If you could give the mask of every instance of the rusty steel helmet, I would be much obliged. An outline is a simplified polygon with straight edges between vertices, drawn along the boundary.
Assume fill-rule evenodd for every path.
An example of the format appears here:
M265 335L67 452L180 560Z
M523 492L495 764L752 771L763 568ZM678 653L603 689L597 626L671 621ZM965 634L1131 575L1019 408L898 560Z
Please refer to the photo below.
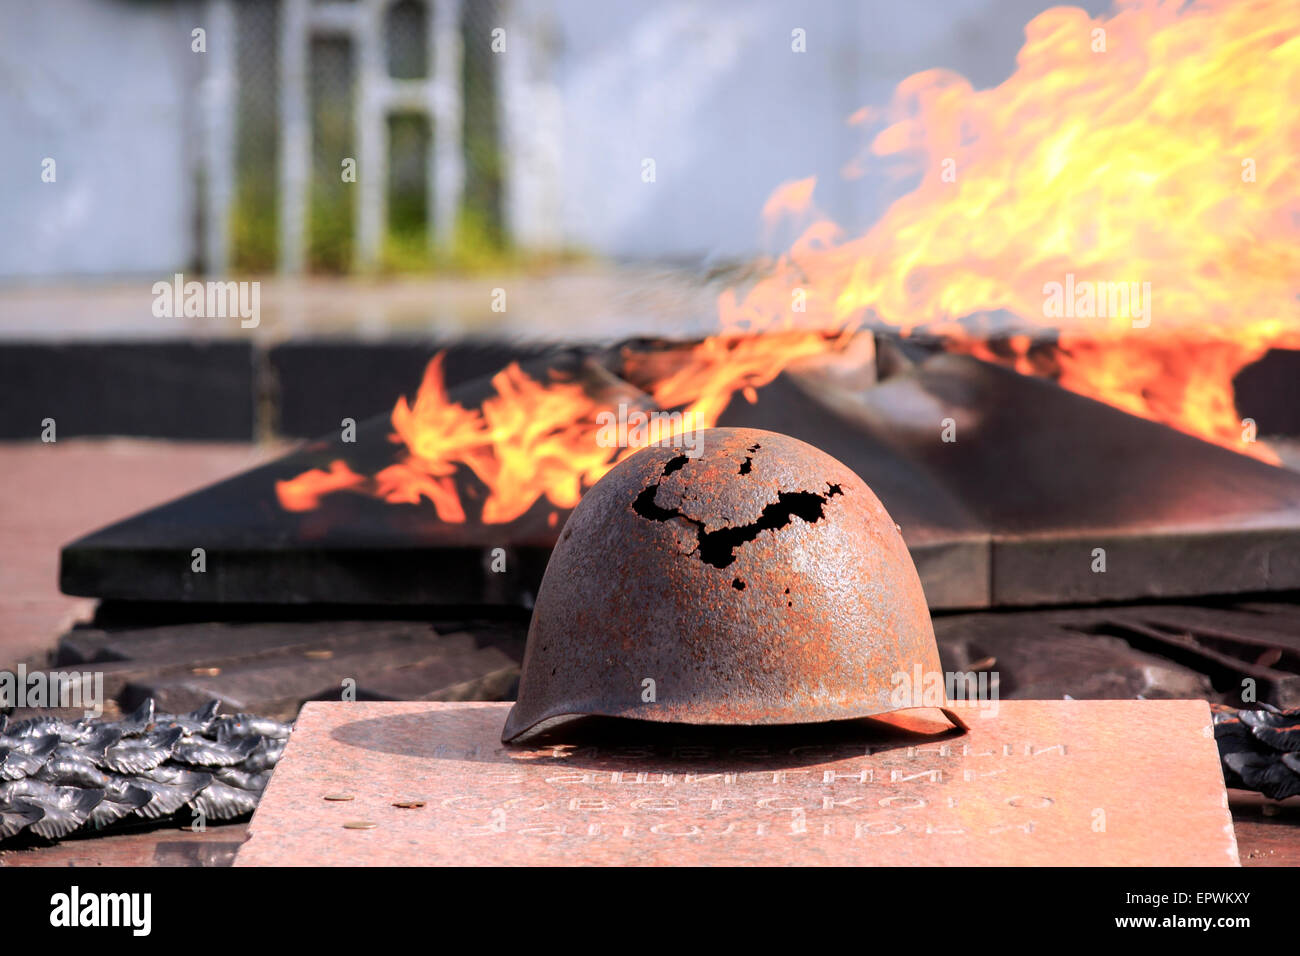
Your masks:
M745 428L715 428L695 432L697 456L673 447L645 447L619 464L585 494L565 525L546 569L533 613L516 704L508 715L502 737L507 743L550 717L598 715L687 724L795 724L871 716L919 706L937 706L959 728L945 696L931 704L898 700L899 676L942 675L934 633L918 575L899 530L873 492L854 472L822 451L783 434Z

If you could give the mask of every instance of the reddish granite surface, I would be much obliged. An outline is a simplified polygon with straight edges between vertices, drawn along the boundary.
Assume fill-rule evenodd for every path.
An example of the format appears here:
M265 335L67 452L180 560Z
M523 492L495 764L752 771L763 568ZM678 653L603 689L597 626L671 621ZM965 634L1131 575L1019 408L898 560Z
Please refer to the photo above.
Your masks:
M668 728L629 722L590 719L561 726L519 748L498 741L509 703L310 703L305 707L235 865L494 864L1025 864L1236 865L1238 856L1206 704L1199 701L1002 701L995 717L972 716L970 734L918 735L873 720L793 728Z
M183 494L254 465L274 453L274 446L184 443L117 439L104 440L74 439L48 444L33 442L0 443L0 669L12 669L18 661L39 658L53 648L59 635L77 620L90 617L95 601L62 595L58 588L58 564L61 545L101 526Z

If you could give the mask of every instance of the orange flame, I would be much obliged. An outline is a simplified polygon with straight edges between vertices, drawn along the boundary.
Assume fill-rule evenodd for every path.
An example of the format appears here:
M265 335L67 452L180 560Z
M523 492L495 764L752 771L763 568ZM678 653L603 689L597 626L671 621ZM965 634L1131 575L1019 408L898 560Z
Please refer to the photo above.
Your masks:
M290 480L277 482L276 489L281 506L286 510L296 512L313 510L319 506L321 497L334 492L363 485L366 478L357 474L342 460L334 460L328 472L320 469L311 469Z
M935 69L905 79L888 110L865 108L850 118L854 124L886 123L870 143L870 158L900 160L920 181L863 234L849 238L830 220L816 219L760 282L719 297L720 334L682 352L672 367L635 353L626 356L624 375L644 387L661 407L694 413L696 427L710 427L738 392L749 398L793 361L842 347L864 323L943 335L952 348L1011 364L1025 374L1054 374L1065 388L1270 461L1266 447L1243 443L1231 385L1237 372L1272 347L1300 347L1300 206L1296 186L1300 157L1300 7L1292 0L1129 0L1095 21L1076 8L1052 8L1029 22L1013 76L994 88L976 91L960 76ZM463 465L488 487L482 521L512 521L542 499L566 509L623 455L597 441L596 415L605 406L573 381L537 382L514 364L493 378L495 393L478 409L465 409L446 397L440 356L431 362L413 406L400 399L391 420L405 457L367 482L341 462L276 485L285 508L303 511L332 489L361 490L392 502L431 501L444 521L466 520L451 477ZM780 186L763 209L766 222L811 214L815 179ZM987 326L1002 314L1012 357L1006 359L970 330L971 316ZM1031 329L1057 330L1057 346L1046 365L1041 360ZM846 172L859 176L864 162L856 159Z

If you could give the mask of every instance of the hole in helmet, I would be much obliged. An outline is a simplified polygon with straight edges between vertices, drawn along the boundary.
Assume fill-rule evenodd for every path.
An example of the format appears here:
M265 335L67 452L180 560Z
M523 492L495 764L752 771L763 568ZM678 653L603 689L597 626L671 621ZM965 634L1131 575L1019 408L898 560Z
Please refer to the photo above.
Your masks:
M684 514L677 508L662 508L655 500L659 486L658 481L644 489L633 502L633 511L648 520L663 521L680 518L695 526L698 540L697 555L704 562L718 568L725 568L734 561L736 548L755 539L765 530L778 530L787 526L796 517L813 524L823 517L825 507L830 498L843 493L840 484L829 484L825 495L804 491L778 492L776 502L765 505L758 520L745 525L706 531L703 522Z

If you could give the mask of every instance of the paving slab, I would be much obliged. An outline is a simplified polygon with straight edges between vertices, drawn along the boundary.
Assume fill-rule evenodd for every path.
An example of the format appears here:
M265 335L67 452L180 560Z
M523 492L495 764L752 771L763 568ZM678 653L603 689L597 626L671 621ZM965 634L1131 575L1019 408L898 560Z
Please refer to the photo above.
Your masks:
M510 748L498 742L509 703L307 703L234 865L727 865L731 864L926 865L1240 865L1207 705L1200 701L1001 701L994 717L971 714L966 734L914 716L773 728L698 728L590 718L566 721Z
M0 343L0 439L41 440L47 419L55 421L58 437L129 435L200 441L252 441L255 437L255 358L250 342L162 342L54 343Z
M19 660L41 660L61 633L93 612L94 601L60 595L58 584L59 549L71 536L253 465L276 453L276 446L241 444L193 444L116 439L60 439L56 442L0 443L0 670L12 669Z
M58 284L0 284L0 346L11 341L77 342L234 340L273 343L308 337L352 337L362 342L402 337L480 335L574 341L593 336L614 339L640 334L689 336L712 333L717 325L717 296L740 276L721 271L589 262L526 271L516 268L464 276L344 277L249 276L260 283L260 322L252 329L233 319L159 317L153 314L153 282L171 275ZM508 292L508 309L494 312L494 291Z
M133 678L120 693L122 704L129 709L152 697L160 709L175 713L187 713L214 699L221 701L223 712L250 712L292 721L304 700L342 700L347 693L359 700L448 700L483 699L474 689L507 688L518 675L523 646L500 645L466 633L439 635L426 626L422 635L413 627L396 622L386 628L318 644L322 650L231 661L220 666L165 668ZM501 699L498 692L485 699ZM106 674L106 693L110 684Z
M217 698L226 712L241 711L292 720L304 699L337 700L349 689L360 700L500 700L518 675L525 624L506 634L490 628L466 634L415 620L305 620L281 621L208 622L108 629L78 627L61 637L54 663L103 676L103 694L129 711L152 696L159 709L182 714Z
M1280 801L1274 801L1258 793L1234 789L1229 789L1229 798L1243 866L1273 866L1300 867L1300 796Z

